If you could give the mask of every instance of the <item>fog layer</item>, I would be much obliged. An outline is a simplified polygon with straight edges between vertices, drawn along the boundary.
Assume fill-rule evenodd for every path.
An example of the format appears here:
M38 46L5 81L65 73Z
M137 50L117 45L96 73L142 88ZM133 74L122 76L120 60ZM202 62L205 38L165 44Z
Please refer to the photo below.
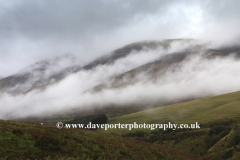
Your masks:
M150 79L148 75L143 72L137 76L135 83L130 84L119 88L110 88L104 89L98 92L89 92L88 90L97 85L113 77L142 65L152 62L176 51L183 51L187 47L178 43L173 43L170 49L166 50L162 48L158 48L154 50L144 50L137 52L133 52L129 55L116 61L112 64L101 65L91 70L82 70L76 73L70 75L61 81L49 86L43 90L34 90L22 95L14 96L4 93L0 94L0 119L6 119L21 118L31 116L47 116L59 113L67 113L76 110L83 111L98 108L103 108L107 106L115 106L115 107L144 105L147 109L152 106L159 106L171 102L177 102L182 100L206 97L232 92L240 90L240 63L239 59L234 56L234 52L231 56L225 57L206 58L203 52L192 54L179 64L170 66L165 73L156 77L156 79Z

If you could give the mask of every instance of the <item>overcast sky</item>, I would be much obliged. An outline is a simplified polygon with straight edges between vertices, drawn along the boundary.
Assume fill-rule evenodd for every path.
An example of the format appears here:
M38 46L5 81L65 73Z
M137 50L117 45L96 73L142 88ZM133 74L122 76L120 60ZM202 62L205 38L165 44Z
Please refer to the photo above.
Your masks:
M211 40L223 43L237 42L240 36L240 12L239 8L240 4L240 0L233 0L229 1L223 0L157 0L68 0L0 0L0 77L8 76L27 66L40 60L50 58L68 53L72 53L84 61L88 61L129 43L145 40L159 40L169 38L194 38Z

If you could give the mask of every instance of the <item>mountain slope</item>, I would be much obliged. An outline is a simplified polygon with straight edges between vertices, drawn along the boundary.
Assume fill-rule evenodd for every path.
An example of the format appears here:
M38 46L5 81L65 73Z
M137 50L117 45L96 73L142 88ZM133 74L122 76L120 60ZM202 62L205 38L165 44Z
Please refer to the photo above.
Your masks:
M195 54L204 51L208 57L226 56L234 52L239 58L240 52L240 46L234 46L226 47L215 49L210 49L204 48L204 46L196 40L188 39L167 39L169 40L157 41L146 41L134 43L125 46L112 52L113 53L101 57L83 66L74 62L74 57L70 55L67 55L50 60L41 61L32 65L21 70L17 73L13 75L0 79L0 91L6 91L12 93L22 93L32 89L47 85L53 83L62 79L67 76L80 71L85 70L91 70L96 67L99 66L112 64L116 61L129 55L134 52L138 53L138 51L149 49L154 50L160 47L164 49L169 49L174 42L181 42L183 46L189 43L189 47L184 50L186 51L173 51L176 53L172 55L167 55L160 61L156 59L156 65L154 68L154 62L148 66L148 64L142 67L143 70L151 70L150 72L158 71L169 67L174 63L183 61L186 57L194 53ZM124 77L124 73L116 78L117 79L120 77ZM141 71L141 66L135 71ZM169 65L166 68L165 65ZM166 64L161 64L164 62Z
M109 88L116 88L126 86L129 84L134 84L132 83L137 82L137 75L144 73L148 78L150 80L154 79L156 77L163 76L168 70L170 67L180 68L183 61L190 56L202 54L200 53L203 52L202 55L203 56L207 58L216 58L220 57L224 58L231 55L233 53L235 53L236 58L240 58L240 46L235 46L233 47L227 47L215 49L200 48L194 49L194 48L180 52L176 52L162 57L161 59L141 66L127 72L112 78L107 81L100 84L89 90L90 91L94 92L95 91L100 91ZM128 79L128 81L125 80Z
M0 89L3 91L7 91L11 93L21 93L31 89L43 86L53 82L58 81L71 74L76 73L82 70L90 70L98 66L104 65L108 65L113 63L117 60L123 58L127 56L133 52L137 52L146 49L151 49L153 50L159 47L166 49L170 47L171 43L180 41L186 43L194 41L190 39L169 39L171 40L155 41L146 41L134 43L125 46L121 48L116 50L109 54L101 57L83 66L79 64L73 63L74 58L69 55L61 57L51 60L47 60L39 62L28 67L22 70L18 73L0 80ZM65 63L66 60L68 64L62 67L57 63Z

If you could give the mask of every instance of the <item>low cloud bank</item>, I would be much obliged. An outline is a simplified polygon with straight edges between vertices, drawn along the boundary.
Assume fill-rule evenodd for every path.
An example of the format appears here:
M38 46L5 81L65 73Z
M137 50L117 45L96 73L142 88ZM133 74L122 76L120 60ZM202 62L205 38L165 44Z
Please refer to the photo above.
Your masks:
M190 56L180 63L172 66L168 68L164 75L159 75L153 82L144 72L138 75L135 83L119 88L112 88L104 89L99 92L88 92L86 91L110 78L130 70L147 63L152 62L157 59L161 59L165 55L170 54L176 51L180 51L186 49L181 45L176 43L167 51L160 48L153 50L143 50L139 52L133 53L124 58L117 60L114 64L103 65L87 71L82 70L77 73L69 75L63 80L46 88L44 91L39 90L35 90L23 95L13 96L5 93L0 95L0 119L12 119L21 118L29 116L48 116L53 114L62 113L74 110L90 110L96 108L102 108L106 106L117 106L119 107L129 105L144 105L147 107L158 104L160 106L170 102L176 102L187 99L198 98L223 94L240 90L240 74L240 61L234 55L223 58L216 58L208 59L200 53L195 54Z

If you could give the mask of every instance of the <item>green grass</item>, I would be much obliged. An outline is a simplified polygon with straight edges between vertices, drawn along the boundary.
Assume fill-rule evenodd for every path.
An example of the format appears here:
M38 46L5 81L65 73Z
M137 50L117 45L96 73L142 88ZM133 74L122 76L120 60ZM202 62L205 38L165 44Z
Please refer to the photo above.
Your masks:
M73 129L65 129L67 128L58 129L54 126L42 125L34 123L29 123L10 121L6 121L0 120L0 159L49 159L66 159L66 157L72 157L72 159L152 159L150 160L157 159L196 159L195 158L172 149L169 149L161 146L143 142L99 132L87 130Z
M232 121L235 123L240 123L240 92L236 92L232 93L226 94L223 95L205 98L176 104L160 107L148 110L126 115L109 119L108 124L116 124L120 123L125 124L131 124L135 122L139 124L147 123L148 124L161 124L166 122L170 122L178 124L191 124L197 122L201 124L201 127L209 127L210 124L219 122L228 121ZM107 131L99 129L101 131L111 133L121 134L124 132L129 132L129 129L108 129Z

